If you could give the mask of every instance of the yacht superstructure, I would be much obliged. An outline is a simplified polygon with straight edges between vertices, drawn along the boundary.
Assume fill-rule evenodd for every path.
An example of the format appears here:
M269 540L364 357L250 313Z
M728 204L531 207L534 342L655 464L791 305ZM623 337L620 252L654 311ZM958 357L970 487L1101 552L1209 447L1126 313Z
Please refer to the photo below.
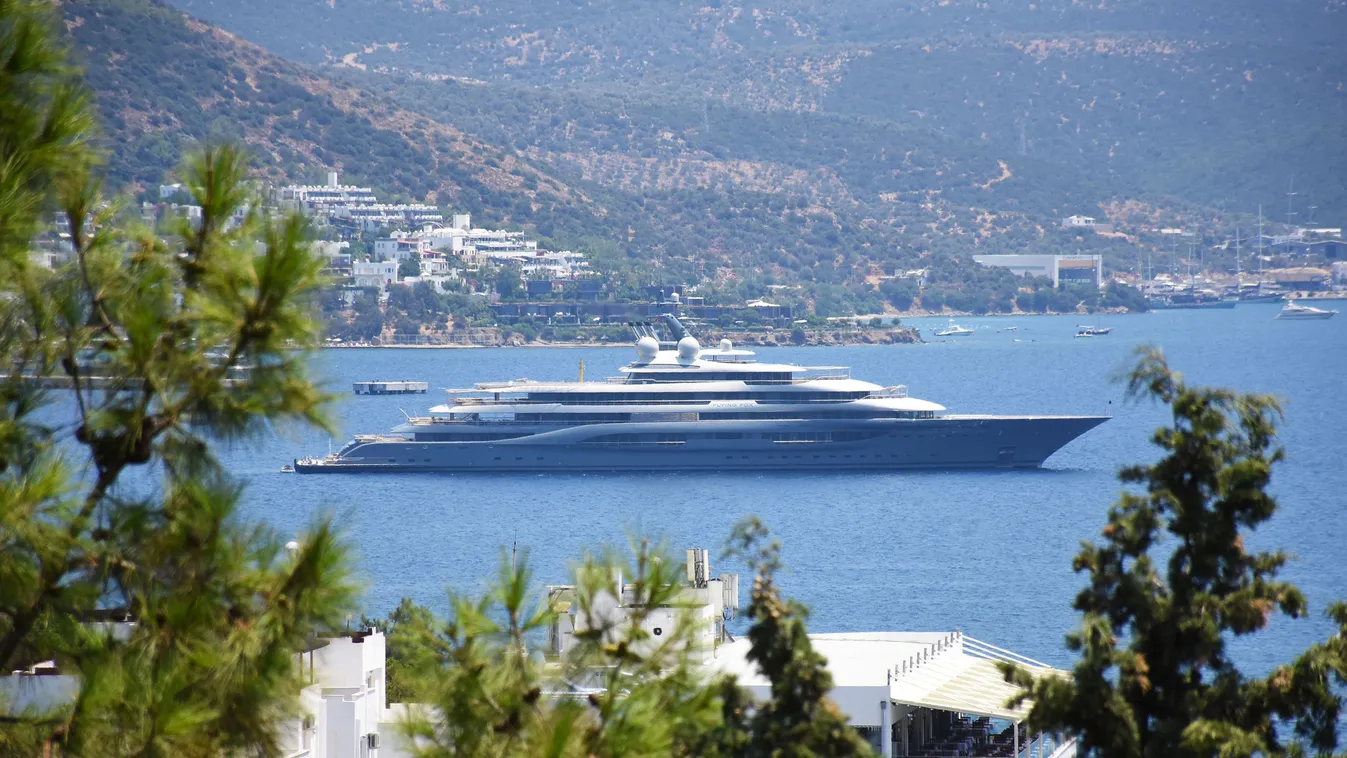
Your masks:
M1064 445L1107 419L1095 416L1012 416L952 415L936 403L910 397L905 386L883 386L853 379L845 367L757 363L751 351L737 349L727 340L705 351L672 315L662 317L675 341L661 343L651 324L637 324L636 360L620 369L621 374L601 381L555 382L518 381L480 383L469 389L448 389L448 402L381 435L359 435L334 455L294 461L298 473L437 471L622 471L772 469L884 469L1036 467Z

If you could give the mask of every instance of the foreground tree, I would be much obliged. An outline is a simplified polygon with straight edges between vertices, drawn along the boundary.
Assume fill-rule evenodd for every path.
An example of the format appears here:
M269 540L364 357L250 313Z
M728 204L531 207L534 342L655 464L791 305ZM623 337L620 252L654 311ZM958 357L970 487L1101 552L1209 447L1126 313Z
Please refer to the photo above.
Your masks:
M772 577L779 566L778 547L755 519L737 528L732 548L757 571L748 612L751 660L771 683L771 698L758 703L729 677L708 676L692 640L698 623L691 615L682 616L672 631L654 638L644 624L654 611L680 606L682 564L645 542L637 546L631 563L612 555L587 558L576 570L575 588L568 601L587 622L576 634L577 645L561 660L549 662L529 651L562 608L532 601L528 568L503 559L497 587L482 599L453 598L451 617L437 634L422 637L423 647L409 655L438 662L416 686L434 710L414 710L404 728L422 757L524 755L571 756L864 756L870 750L826 695L832 684L822 657L813 651L805 630L803 608L781 599ZM612 614L619 577L625 577L626 614Z
M1276 612L1298 619L1307 613L1307 601L1293 585L1276 579L1288 556L1282 552L1249 552L1244 538L1272 517L1278 504L1267 490L1274 464L1283 459L1274 437L1281 410L1275 398L1189 385L1168 366L1161 352L1145 349L1127 379L1129 397L1159 400L1171 409L1173 425L1157 430L1152 441L1166 453L1156 464L1123 469L1120 479L1145 491L1124 493L1110 511L1100 544L1084 544L1073 565L1090 579L1073 604L1084 616L1080 630L1067 636L1068 647L1082 656L1070 678L1031 681L1026 673L1007 666L1007 678L1022 687L1022 697L1034 700L1028 721L1033 730L1074 735L1085 754L1120 757L1281 755L1309 751L1325 755L1336 749L1347 670L1347 605L1336 603L1328 610L1339 632L1261 678L1243 675L1225 649L1230 638L1261 631Z
M280 752L273 725L295 705L299 682L293 656L310 634L338 627L352 601L344 549L326 521L315 525L292 554L283 549L284 539L235 515L241 487L216 461L213 449L286 421L323 425L325 397L308 378L305 352L318 338L308 304L322 265L310 255L302 219L238 215L251 204L245 156L233 146L209 146L187 162L182 175L202 217L176 225L176 237L167 243L133 226L99 192L91 106L61 42L60 20L47 3L0 0L0 671L8 672L50 661L75 684L66 698L31 698L19 687L0 688L0 753L23 755L217 755L232 751L271 756ZM57 210L70 219L70 261L52 270L33 265L29 245Z

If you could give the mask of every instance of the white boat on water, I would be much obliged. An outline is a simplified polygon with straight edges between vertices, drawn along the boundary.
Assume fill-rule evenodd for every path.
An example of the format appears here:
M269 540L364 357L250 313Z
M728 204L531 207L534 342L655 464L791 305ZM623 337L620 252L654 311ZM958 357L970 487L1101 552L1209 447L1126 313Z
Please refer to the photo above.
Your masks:
M1337 314L1338 310L1325 310L1296 304L1293 300L1286 303L1275 319L1288 320L1321 320L1331 318Z
M973 330L962 327L956 324L952 324L947 327L933 332L936 337L958 336L968 336L974 334Z
M1113 327L1103 327L1079 325L1075 336L1082 337L1102 336L1110 334Z

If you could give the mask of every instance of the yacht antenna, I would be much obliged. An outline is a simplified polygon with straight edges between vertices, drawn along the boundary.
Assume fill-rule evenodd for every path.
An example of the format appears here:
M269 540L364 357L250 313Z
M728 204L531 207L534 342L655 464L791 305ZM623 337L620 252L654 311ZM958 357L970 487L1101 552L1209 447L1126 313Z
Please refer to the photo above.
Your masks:
M399 411L403 414L405 419L410 422L411 418L408 413L404 410L406 409L399 408Z

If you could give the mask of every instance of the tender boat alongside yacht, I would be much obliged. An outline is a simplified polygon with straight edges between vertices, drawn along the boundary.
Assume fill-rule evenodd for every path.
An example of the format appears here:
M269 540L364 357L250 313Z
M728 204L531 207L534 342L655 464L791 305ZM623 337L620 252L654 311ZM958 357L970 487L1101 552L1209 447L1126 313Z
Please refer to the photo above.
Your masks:
M1325 320L1337 315L1338 310L1324 310L1308 306L1299 305L1293 301L1288 301L1275 318L1281 320Z
M636 360L620 369L621 375L603 381L543 382L525 380L481 383L470 389L448 390L449 402L384 434L359 435L336 454L294 461L297 473L557 471L800 470L975 468L1033 468L1076 438L1108 419L1101 416L1008 416L951 414L938 404L908 396L905 386L882 386L850 378L847 368L759 363L724 339L716 349L704 350L672 315L664 318L675 340L661 343L651 324L637 324Z

